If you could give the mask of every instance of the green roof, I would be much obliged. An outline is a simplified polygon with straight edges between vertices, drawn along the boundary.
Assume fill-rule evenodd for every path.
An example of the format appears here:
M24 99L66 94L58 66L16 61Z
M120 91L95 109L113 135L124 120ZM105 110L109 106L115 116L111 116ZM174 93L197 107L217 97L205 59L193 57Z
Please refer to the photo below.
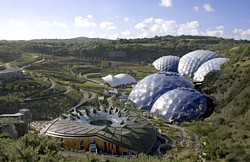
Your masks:
M46 135L58 137L63 138L91 137L97 137L114 144L137 152L141 152L148 153L153 146L155 142L157 137L155 128L151 122L144 117L140 115L125 109L121 110L116 109L111 111L106 112L102 111L74 110L68 114L64 114L56 119L54 121L47 129L45 133ZM106 120L111 121L112 124L102 125L95 125L90 122L94 121L96 120Z

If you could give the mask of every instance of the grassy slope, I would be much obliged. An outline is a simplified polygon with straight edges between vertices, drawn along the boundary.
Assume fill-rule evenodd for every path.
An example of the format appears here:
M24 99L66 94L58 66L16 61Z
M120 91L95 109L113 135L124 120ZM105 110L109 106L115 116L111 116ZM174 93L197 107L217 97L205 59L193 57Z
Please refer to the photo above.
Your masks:
M248 157L250 157L250 121L250 79L249 75L250 71L250 46L245 45L239 48L235 48L229 51L228 56L230 57L230 61L226 64L224 66L220 72L217 72L207 76L205 84L212 93L211 95L215 97L217 101L217 106L214 114L208 119L207 118L207 123L212 123L214 128L208 132L207 136L209 140L209 145L205 147L205 150L210 153L209 155L211 159L226 159L226 161L247 161Z

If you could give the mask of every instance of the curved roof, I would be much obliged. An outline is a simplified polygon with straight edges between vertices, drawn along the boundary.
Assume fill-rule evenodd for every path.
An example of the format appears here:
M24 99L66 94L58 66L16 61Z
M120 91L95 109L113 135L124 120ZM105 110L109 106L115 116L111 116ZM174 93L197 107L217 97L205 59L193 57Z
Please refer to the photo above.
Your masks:
M137 83L133 88L129 95L129 98L134 104L137 109L150 110L152 106L157 99L159 97L166 92L175 88L180 87L194 88L194 85L184 77L180 76L176 73L164 72L159 72L150 75L144 78Z
M173 120L182 121L188 121L197 118L203 114L206 110L206 96L201 93L200 92L193 89L181 88L177 88L179 89L174 89L163 94L154 104L151 110L151 113L154 113L162 115L163 117L164 118L170 122Z
M118 74L114 76L116 78L129 81L130 82L136 82L135 78L128 74L127 74L121 73L123 74Z
M221 57L216 53L211 51L205 50L195 50L197 51L193 51L186 54L180 58L178 69L179 74L183 76L189 77L192 79L193 79L195 71L199 68L202 64L211 59L217 58Z
M178 72L178 66L180 57L176 56L168 55L170 56L164 56L159 58L153 62L153 65L157 70L162 71L177 72Z
M197 81L203 81L205 76L209 73L213 71L215 71L220 70L220 66L228 61L230 59L224 58L214 58L216 59L212 59L208 61L201 65L198 69L194 74L194 80Z
M68 114L64 114L60 117L55 120L48 128L45 132L45 135L53 136L63 138L91 137L97 137L106 141L110 142L114 144L134 151L147 153L151 150L156 140L156 131L153 125L144 117L126 109L120 110L117 108L113 109L109 109L108 111L98 111L93 109L90 111L89 109L81 110L74 110ZM95 121L99 121L98 124L94 124ZM100 121L104 121L103 124ZM109 122L111 124L105 124Z
M102 77L103 80L112 87L116 87L122 85L131 84L136 83L136 82L135 78L128 74L118 74L114 76L110 75L108 75L104 77Z

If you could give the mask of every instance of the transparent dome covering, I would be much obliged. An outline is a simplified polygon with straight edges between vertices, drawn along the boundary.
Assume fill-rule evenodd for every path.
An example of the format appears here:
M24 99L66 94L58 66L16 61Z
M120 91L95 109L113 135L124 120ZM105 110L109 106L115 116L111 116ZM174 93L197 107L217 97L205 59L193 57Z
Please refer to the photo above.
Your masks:
M136 84L133 88L129 95L129 99L134 103L134 105L137 109L150 110L155 101L163 94L168 91L174 89L178 87L181 87L194 88L194 85L184 77L180 76L176 73L168 72L158 72L145 77Z
M164 56L159 58L153 62L153 65L157 70L162 71L177 72L178 72L178 66L180 58L181 57L175 56L170 55L168 56Z
M201 65L198 69L194 74L194 80L197 81L203 81L205 76L209 73L213 71L217 71L220 70L221 65L227 62L230 59L224 58L214 58L216 59L212 59L208 61Z
M159 98L156 101L153 106L150 112L156 115L159 114L163 116L163 118L169 121L170 122L174 120L179 121L188 121L197 118L203 114L206 110L206 96L201 93L200 92L193 89L183 88L179 88L168 91Z
M178 69L179 74L183 76L188 77L192 79L193 79L195 71L204 63L209 60L220 57L219 55L211 51L205 50L195 50L197 51L190 52L186 54L182 57L180 59Z

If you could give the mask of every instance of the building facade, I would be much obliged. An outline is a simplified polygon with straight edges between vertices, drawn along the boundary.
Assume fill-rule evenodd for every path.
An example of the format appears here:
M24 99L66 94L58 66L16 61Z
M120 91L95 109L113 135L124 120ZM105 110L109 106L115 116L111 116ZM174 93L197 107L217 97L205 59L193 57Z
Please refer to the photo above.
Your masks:
M8 129L11 133L10 135L15 138L22 136L28 133L28 130L30 122L31 122L30 111L29 109L20 109L18 113L12 114L4 114L0 115L0 124L2 124L6 126L6 131L8 131Z
M149 153L153 147L157 138L157 133L155 128L152 123L142 116L130 111L126 109L111 108L106 110L88 109L87 108L83 110L78 110L76 109L67 114L63 114L52 122L45 132L45 135L56 137L61 139L63 143L63 148L70 150L81 150L95 152L102 154L122 155L142 153Z
M0 71L0 83L3 83L16 80L16 79L20 79L20 78L24 77L24 76L23 72L21 68L11 68L13 69L8 69Z

